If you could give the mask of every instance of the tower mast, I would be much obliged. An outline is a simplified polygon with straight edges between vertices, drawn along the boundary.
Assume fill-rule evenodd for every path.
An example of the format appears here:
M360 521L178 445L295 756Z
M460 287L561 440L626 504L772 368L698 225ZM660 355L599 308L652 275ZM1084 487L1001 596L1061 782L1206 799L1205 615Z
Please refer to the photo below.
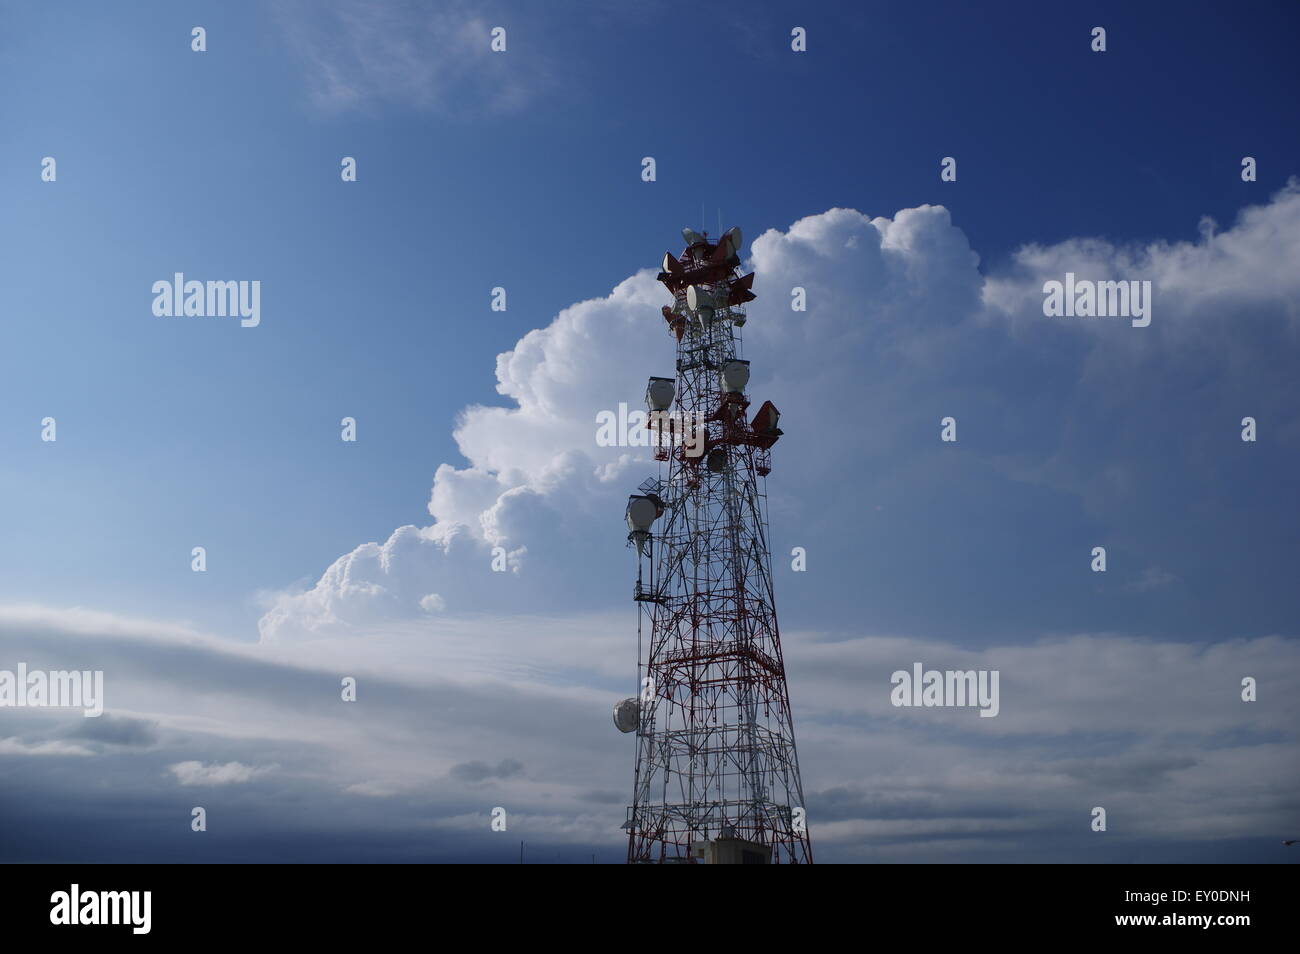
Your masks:
M646 397L659 475L644 482L628 504L629 541L638 553L638 577L634 593L648 638L638 647L641 696L618 704L614 720L621 730L637 732L633 801L627 813L628 863L808 863L812 860L773 592L765 480L771 468L771 447L780 436L777 409L768 401L749 419L748 362L741 358L741 333L754 275L739 275L741 232L733 227L715 243L690 229L682 230L687 246L678 257L666 252L658 278L674 297L661 313L677 342L676 378L651 378Z

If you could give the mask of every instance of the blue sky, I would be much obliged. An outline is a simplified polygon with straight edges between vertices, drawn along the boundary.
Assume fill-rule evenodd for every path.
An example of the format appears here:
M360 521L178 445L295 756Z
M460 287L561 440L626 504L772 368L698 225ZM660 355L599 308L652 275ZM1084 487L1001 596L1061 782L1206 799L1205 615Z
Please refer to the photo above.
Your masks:
M1294 90L1276 7L1250 17L1208 5L1170 14L1119 6L1045 12L1035 3L984 10L957 5L799 6L811 53L790 55L781 5L762 5L740 24L721 12L690 31L678 29L687 8L557 4L543 18L523 10L471 8L511 26L507 66L446 84L448 98L422 108L382 83L355 108L313 107L292 31L314 36L340 27L295 5L236 4L109 8L8 7L3 67L28 92L5 103L6 285L11 291L7 440L11 538L2 571L11 598L61 593L49 561L76 571L84 598L115 609L166 611L246 627L258 614L247 593L307 576L357 539L413 519L436 463L457 459L448 424L466 402L497 402L486 368L526 330L656 261L681 225L728 214L752 234L840 204L876 215L928 202L945 204L986 265L1004 260L1018 244L1084 235L1124 240L1191 238L1203 213L1228 221L1240 206L1283 184L1299 147L1295 123L1279 122ZM263 276L271 320L253 333L161 323L138 304L144 288L179 269L195 276ZM67 420L54 469L46 446L23 439L47 413ZM498 80L537 86L518 109L489 107ZM214 557L207 577L195 582L183 556L200 536ZM1067 40L1096 21L1111 24L1107 54ZM60 161L57 190L28 174L33 152ZM206 55L175 41L198 16L210 34ZM345 413L364 422L361 448L332 440ZM1234 172L1243 152L1259 158L1261 182L1243 184ZM688 76L719 84L695 115ZM359 182L341 189L338 157L359 158ZM940 183L935 169L945 154L959 158L958 182ZM507 314L488 311L489 289L501 283L511 295ZM641 156L657 157L659 182L639 181Z
M216 701L202 723L150 674L158 639L212 639L217 660L279 646L261 665L371 664L377 679L398 678L406 661L459 691L491 677L523 713L544 699L617 698L634 674L627 649L566 642L571 632L622 640L634 625L619 501L653 469L584 444L593 410L638 402L644 377L671 369L672 353L646 276L685 225L744 228L760 292L746 334L756 393L787 413L769 493L796 718L838 668L862 665L841 706L808 713L805 778L816 845L820 797L830 860L965 860L993 849L1010 861L1036 857L1013 826L976 845L962 823L909 837L885 825L904 786L827 771L838 723L856 739L929 738L936 756L909 774L935 806L956 796L938 780L991 746L1016 764L1052 765L1052 778L1097 775L1057 763L1063 745L1142 786L1201 792L1176 773L1225 769L1197 753L1224 748L1291 767L1231 810L1212 791L1185 797L1189 830L1207 814L1254 818L1257 829L1295 815L1295 706L1255 718L1226 707L1165 764L1144 701L1129 723L1081 722L1056 738L897 725L897 712L853 709L900 660L922 651L1024 661L1023 684L1050 679L1060 646L1092 638L1098 672L1133 652L1134 677L1230 692L1248 659L1278 675L1296 671L1297 417L1297 129L1292 4L752 4L703 10L686 3L411 4L359 2L8 4L0 14L0 128L0 279L7 294L0 419L0 605L12 607L10 656L42 633L140 631L138 669L123 665L121 717L148 727L143 751L67 742L65 723L6 733L22 749L55 739L86 751L125 806L142 805L144 782L187 760L259 766L241 787L318 785L328 759L299 766L253 728L236 732ZM421 778L373 764L367 799L413 798L424 816L467 818L518 781L521 799L564 801L523 741L473 728ZM1157 282L1154 327L1055 325L1035 310L1042 280L1068 271ZM261 280L262 324L153 316L151 284L180 270L190 278ZM1145 832L1172 859L1275 860L1270 851L1229 825L1208 845L1177 831ZM602 773L591 800L619 822L631 751L592 729ZM599 810L584 842L556 807L531 837L608 850ZM485 551L494 540L528 550L516 573L491 574ZM525 770L470 782L449 767L518 759ZM379 810L370 801L345 811L347 836L364 839ZM63 798L66 781L33 773L24 784ZM791 285L810 288L810 313L787 310ZM958 445L938 444L938 420L958 416ZM456 858L485 850L448 820L456 842ZM781 554L808 546L809 572L794 574ZM1111 553L1104 579L1086 570L1095 544ZM935 817L997 815L962 800ZM1262 421L1257 444L1238 440L1244 414ZM508 51L488 52L488 29L507 27ZM358 182L339 181L341 157L357 157ZM359 441L339 441L341 417L358 419ZM435 621L417 603L431 592L446 604ZM941 157L957 157L957 182L939 181ZM808 52L790 52L791 27L807 28ZM465 522L457 540L415 531ZM190 572L190 549L207 548L208 572ZM39 441L43 417L58 419L58 442ZM58 181L40 181L42 157L57 158ZM1107 28L1107 52L1088 49L1095 25ZM1242 156L1258 160L1258 181L1241 181ZM641 157L656 157L657 181L641 182ZM508 289L508 311L488 309L496 285ZM207 52L190 51L193 26L206 27ZM278 683L240 670L232 687Z

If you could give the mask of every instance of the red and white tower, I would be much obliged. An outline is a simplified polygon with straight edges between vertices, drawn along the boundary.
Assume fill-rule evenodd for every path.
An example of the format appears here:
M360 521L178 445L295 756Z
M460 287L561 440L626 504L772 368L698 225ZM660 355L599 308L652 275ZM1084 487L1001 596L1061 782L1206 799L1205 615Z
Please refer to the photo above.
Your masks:
M768 401L753 414L745 390L750 370L740 351L745 302L752 300L753 274L739 276L740 231L732 228L715 243L687 228L682 231L688 247L676 257L666 252L659 278L674 298L661 312L677 342L675 378L651 377L646 398L661 474L646 481L628 503L629 540L638 553L638 577L634 595L639 607L638 696L615 707L615 722L622 731L636 733L637 751L633 799L626 822L629 863L812 863L774 596L767 524L765 479L770 470L771 447L780 436L777 409Z

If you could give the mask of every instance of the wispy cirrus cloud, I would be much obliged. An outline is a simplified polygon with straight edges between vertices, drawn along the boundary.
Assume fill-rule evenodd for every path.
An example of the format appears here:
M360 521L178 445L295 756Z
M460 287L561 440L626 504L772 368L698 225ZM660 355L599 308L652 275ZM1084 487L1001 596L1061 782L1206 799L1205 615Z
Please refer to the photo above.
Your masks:
M500 54L490 49L491 30L498 25L508 28L521 20L516 14L506 21L492 20L482 4L455 2L432 4L416 2L387 3L374 0L328 0L318 3L301 0L278 0L274 11L292 53L301 64L312 102L326 111L365 109L390 104L454 114L517 110L548 86L550 73L536 45L521 44Z
M0 738L0 756L9 755L38 756L90 756L95 753L85 745L58 740L26 742L18 737Z
M245 765L236 761L224 763L205 763L193 760L172 764L168 769L182 786L214 786L246 783L259 774L270 771L270 767L257 767Z

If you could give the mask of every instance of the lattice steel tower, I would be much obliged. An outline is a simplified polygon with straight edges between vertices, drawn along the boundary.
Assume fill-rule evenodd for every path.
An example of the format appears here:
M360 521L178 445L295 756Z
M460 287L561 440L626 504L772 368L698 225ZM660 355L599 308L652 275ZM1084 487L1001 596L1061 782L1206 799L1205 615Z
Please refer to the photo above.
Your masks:
M732 228L715 243L689 229L682 230L688 246L677 258L666 252L659 279L674 296L661 311L677 341L676 378L651 378L647 391L648 417L661 474L644 482L628 504L629 542L638 553L638 696L615 706L615 722L623 732L636 731L637 749L633 801L627 815L628 862L741 863L808 863L812 860L775 607L767 529L765 479L770 470L770 449L780 435L777 409L768 401L749 420L748 363L741 359L739 329L746 322L742 305L753 299L751 274L739 276L740 231Z

